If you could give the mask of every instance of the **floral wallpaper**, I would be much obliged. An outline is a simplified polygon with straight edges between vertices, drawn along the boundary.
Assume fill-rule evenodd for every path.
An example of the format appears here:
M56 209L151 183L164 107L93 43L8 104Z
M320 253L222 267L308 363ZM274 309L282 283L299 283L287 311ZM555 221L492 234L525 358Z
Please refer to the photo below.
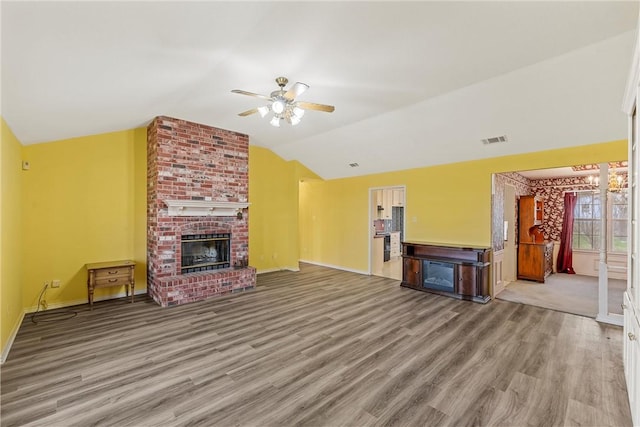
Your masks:
M584 165L578 165L572 166L572 171L599 171L600 168L598 164L586 164ZM628 161L618 161L616 162L611 162L607 164L610 169L620 168L624 168L628 167Z
M504 225L504 196L506 183L515 187L516 201L514 205L516 224L510 225L514 230L508 230L518 236L517 224L518 214L518 198L523 195L535 195L542 196L544 203L543 222L541 227L545 240L560 241L564 211L564 193L568 191L590 190L595 188L588 181L588 177L555 178L531 180L515 172L495 173L492 200L492 250L497 251L504 249L503 231ZM574 170L598 170L590 165L574 166ZM627 172L618 172L623 178L623 187L627 187ZM618 162L609 164L613 167L617 166L621 167L626 166L625 162Z
M587 177L572 177L570 178L552 178L548 179L532 180L532 193L538 196L542 196L544 204L543 221L541 227L545 240L556 241L560 241L560 237L564 213L564 193L579 190L589 190L595 187L587 182Z
M494 252L504 249L504 244L502 236L503 231L504 209L504 179L498 174L494 174L493 179L492 206L492 248Z
M527 178L515 172L510 172L506 173L499 173L494 175L494 193L492 197L492 209L493 213L492 218L493 223L492 230L492 250L498 251L504 248L504 198L504 189L506 184L512 185L515 189L516 197L533 194L531 188L531 181ZM515 212L516 223L509 225L513 229L508 231L517 237L517 229L518 207L516 199L513 208Z
M517 196L526 195L531 195L531 180L515 172L509 172L505 173L497 174L503 178L506 183L511 185L515 187L516 193Z
M544 203L543 223L541 227L545 240L560 241L560 237L564 213L564 193L567 192L583 190L593 190L594 186L588 183L588 177L583 177L559 178L555 178L535 180L531 180L532 194L542 196ZM627 174L622 172L618 174L623 176L625 183L627 180Z

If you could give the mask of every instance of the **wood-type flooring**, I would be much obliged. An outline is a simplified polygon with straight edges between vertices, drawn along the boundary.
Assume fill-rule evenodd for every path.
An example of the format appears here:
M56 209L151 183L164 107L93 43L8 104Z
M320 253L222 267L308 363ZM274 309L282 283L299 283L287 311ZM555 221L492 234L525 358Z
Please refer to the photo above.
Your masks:
M164 309L140 295L132 305L123 299L98 302L90 312L87 306L73 307L79 314L72 319L34 325L27 314L1 372L1 426L405 426L631 426L631 421L623 373L621 328L597 323L594 319L498 300L484 305L402 288L395 280L302 264L300 272L276 272L259 275L257 290Z

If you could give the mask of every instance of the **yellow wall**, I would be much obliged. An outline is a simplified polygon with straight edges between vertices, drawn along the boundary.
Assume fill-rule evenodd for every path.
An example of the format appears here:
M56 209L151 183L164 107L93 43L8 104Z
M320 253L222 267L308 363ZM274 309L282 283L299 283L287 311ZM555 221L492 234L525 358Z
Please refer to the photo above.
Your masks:
M86 263L120 259L134 259L136 263L136 290L146 290L146 129L140 129L76 138L23 147L25 159L30 161L31 169L21 173L24 178L24 198L22 202L24 263L14 262L18 266L22 265L20 276L24 284L19 310L34 311L45 281L60 280L62 284L59 289L48 287L44 297L50 307L86 302ZM298 180L304 177L318 177L296 161L286 162L267 149L251 146L250 151L250 263L261 271L287 268L296 269L298 265ZM97 289L96 298L112 296L125 290L117 288Z
M85 263L125 259L136 260L136 287L138 291L146 289L146 207L146 129L142 128L26 146L23 150L25 159L30 161L31 169L24 173L23 222L23 305L27 311L35 309L44 281L61 280L61 288L47 288L45 298L50 307L87 301ZM96 299L123 292L125 288L107 288L96 291Z
M627 141L623 140L606 143L472 161L336 180L303 182L300 186L300 257L304 260L364 272L368 271L369 219L369 189L374 187L406 185L405 240L416 240L440 243L455 243L490 247L491 241L491 173L549 168L580 164L622 160L627 159Z
M34 311L45 281L60 280L62 285L59 289L48 287L44 297L50 307L86 302L86 263L122 259L134 259L136 263L136 290L146 290L146 128L132 130L70 139L24 147L24 158L31 162L31 170L23 172L25 196L22 209L24 221L24 261L21 272L24 285L22 305L27 311ZM298 265L298 180L304 177L318 177L296 161L286 162L267 149L251 146L250 151L250 261L260 272L284 268L296 269ZM125 290L117 288L97 289L96 298L112 296Z
M86 302L86 263L120 259L133 259L137 262L136 285L139 292L146 288L146 129L142 128L22 147L3 121L0 181L2 192L0 224L2 235L0 274L0 305L2 309L2 349L24 310L34 310L44 282L59 279L63 283L59 289L48 288L45 297L50 307ZM250 146L249 177L249 196L250 264L260 271L297 268L299 259L360 271L368 270L369 210L369 189L374 187L406 185L407 239L488 246L490 242L491 173L626 159L626 141L408 170L353 178L324 181L297 161L285 161L265 148ZM125 290L101 289L96 298L105 297ZM30 171L20 171L21 159L30 161Z
M21 169L22 153L22 146L5 122L0 116L1 135L0 162L0 186L1 190L0 209L0 309L1 313L0 320L0 348L3 353L11 335L16 331L23 314L21 269L22 261L22 242L21 238L22 224L21 212L22 182L23 173Z
M269 150L261 147L250 146L249 163L249 200L251 204L249 210L249 263L260 272L284 269L297 269L299 256L298 243L298 183L301 178L318 177L297 161L287 162Z

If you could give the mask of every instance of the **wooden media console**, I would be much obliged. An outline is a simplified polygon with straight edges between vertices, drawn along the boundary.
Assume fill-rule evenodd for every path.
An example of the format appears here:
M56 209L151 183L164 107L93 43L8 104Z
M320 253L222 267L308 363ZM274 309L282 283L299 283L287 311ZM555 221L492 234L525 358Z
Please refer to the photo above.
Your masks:
M423 242L402 242L403 270L402 286L414 289L482 303L487 303L490 299L489 287L490 279L489 271L491 259L491 248L476 248L453 245L445 245Z

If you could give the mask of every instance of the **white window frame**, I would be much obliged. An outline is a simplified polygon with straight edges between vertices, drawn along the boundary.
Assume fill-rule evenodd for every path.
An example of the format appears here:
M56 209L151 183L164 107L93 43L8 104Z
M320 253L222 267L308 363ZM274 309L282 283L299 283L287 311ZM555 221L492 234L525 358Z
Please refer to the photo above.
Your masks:
M613 221L621 221L624 219L613 219L613 198L610 193L607 194L606 213L607 223L606 223L607 253L616 254L626 254L628 250L616 251L613 250ZM574 193L592 193L596 198L600 196L598 190L578 190ZM598 253L600 249L588 249L574 248L574 251L581 252ZM593 218L593 222L600 221L600 218ZM576 220L575 211L574 213L574 225ZM627 237L627 246L628 244L628 236ZM626 192L626 188L622 191ZM577 202L575 206L579 206ZM628 204L627 205L627 209L629 209ZM598 236L599 239L602 236ZM629 220L625 218L624 220Z

